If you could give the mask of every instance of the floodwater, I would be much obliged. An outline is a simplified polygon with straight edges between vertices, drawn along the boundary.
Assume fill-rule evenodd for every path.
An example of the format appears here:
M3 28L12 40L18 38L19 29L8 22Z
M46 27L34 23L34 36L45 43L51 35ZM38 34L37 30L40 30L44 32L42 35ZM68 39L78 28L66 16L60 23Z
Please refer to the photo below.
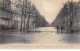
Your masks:
M0 35L0 43L3 44L10 44L15 43L20 44L21 43L29 45L33 46L31 45L38 46L72 46L79 45L80 43L80 34L57 34L56 29L53 27L43 27L39 28L33 29L31 31L33 32L25 33L16 32L8 34L4 34Z

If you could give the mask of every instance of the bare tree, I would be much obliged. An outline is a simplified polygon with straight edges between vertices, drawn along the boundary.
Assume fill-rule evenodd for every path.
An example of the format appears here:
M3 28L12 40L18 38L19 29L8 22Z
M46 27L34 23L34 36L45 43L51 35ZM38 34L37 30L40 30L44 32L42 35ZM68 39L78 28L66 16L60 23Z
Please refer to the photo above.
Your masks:
M23 27L23 21L24 19L24 30L27 30L26 29L25 19L27 18L27 10L28 12L27 8L31 6L30 5L28 2L30 1L26 0L18 0L18 3L16 4L16 8L18 8L18 13L21 17L21 24L20 31L22 31L23 30L22 25ZM30 12L30 11L29 10L29 12Z

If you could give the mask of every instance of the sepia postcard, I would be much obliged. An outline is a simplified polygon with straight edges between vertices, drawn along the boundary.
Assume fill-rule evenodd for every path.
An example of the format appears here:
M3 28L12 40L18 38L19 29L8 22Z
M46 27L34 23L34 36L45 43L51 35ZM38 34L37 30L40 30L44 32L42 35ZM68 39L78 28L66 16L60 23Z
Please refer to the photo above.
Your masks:
M80 0L0 0L0 49L80 49Z

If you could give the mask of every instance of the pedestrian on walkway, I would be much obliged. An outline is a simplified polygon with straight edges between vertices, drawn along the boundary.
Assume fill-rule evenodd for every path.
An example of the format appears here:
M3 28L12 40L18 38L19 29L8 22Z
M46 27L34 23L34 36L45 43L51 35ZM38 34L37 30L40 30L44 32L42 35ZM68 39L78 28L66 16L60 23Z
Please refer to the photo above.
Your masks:
M61 34L63 34L63 31L64 27L65 26L61 25Z
M57 35L60 31L59 30L59 26L56 26L57 31Z

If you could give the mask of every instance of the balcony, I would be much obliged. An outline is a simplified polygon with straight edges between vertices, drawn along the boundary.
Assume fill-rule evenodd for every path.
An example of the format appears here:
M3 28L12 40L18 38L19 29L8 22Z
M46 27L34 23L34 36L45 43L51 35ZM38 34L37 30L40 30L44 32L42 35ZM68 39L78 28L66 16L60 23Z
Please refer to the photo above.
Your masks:
M12 9L7 9L3 7L1 7L1 10L11 13L15 13L14 12Z
M2 20L11 20L13 18L7 17L0 17Z

